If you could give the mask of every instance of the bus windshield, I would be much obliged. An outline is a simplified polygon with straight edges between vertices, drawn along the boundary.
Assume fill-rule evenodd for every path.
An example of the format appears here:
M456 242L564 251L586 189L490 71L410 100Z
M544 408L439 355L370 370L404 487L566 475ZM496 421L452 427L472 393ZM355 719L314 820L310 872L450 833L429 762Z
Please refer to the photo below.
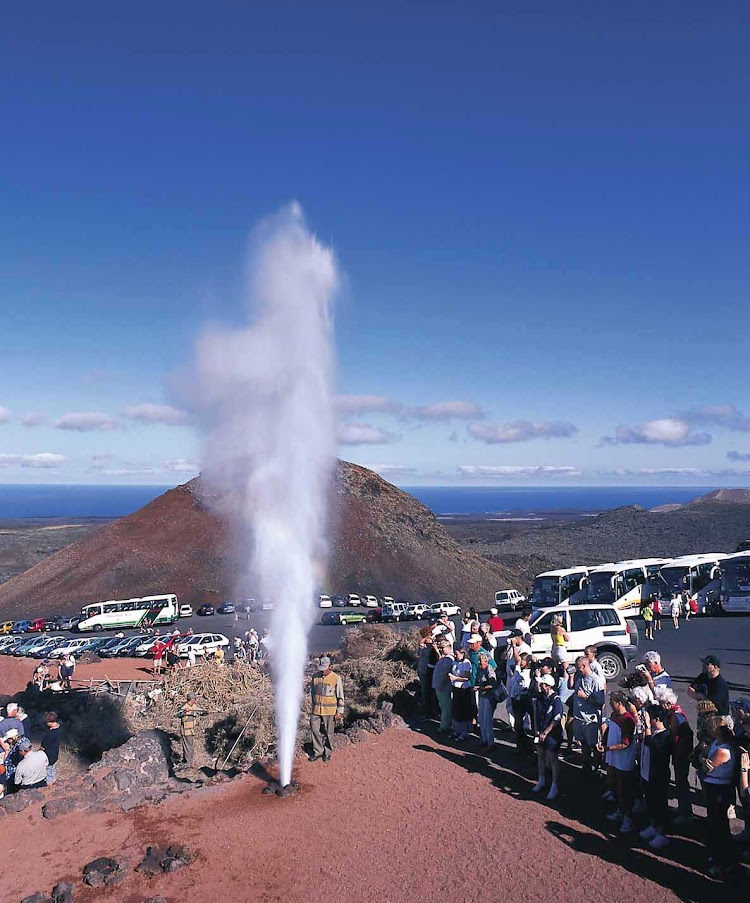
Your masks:
M612 585L612 578L615 576L613 572L596 572L589 575L589 582L586 592L586 602L609 603L611 604L615 602L615 595Z
M738 595L750 595L750 559L731 561L723 563L723 570L721 582L722 595L726 594L727 596Z
M549 576L545 577L537 577L534 582L532 593L532 597L534 604L544 607L552 607L559 604L559 598L560 580L558 577Z
M666 593L671 595L679 594L687 585L687 580L689 569L687 566L678 566L674 567L666 567L661 569L659 576L666 588Z

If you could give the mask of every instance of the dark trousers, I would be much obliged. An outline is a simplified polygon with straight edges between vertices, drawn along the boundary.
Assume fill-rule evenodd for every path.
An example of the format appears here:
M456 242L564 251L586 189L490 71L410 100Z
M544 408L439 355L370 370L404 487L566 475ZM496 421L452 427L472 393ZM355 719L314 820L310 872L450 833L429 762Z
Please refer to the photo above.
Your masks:
M423 714L427 717L431 717L437 713L437 700L432 688L432 672L428 672L428 674L419 674L422 699L422 706Z
M673 762L676 791L678 806L678 815L687 818L691 818L693 814L691 800L691 791L689 781L689 774L690 764L689 760L685 761L678 760Z
M648 813L651 823L656 827L660 829L663 834L666 830L669 818L668 809L668 781L643 781L643 789Z
M524 719L527 714L532 718L532 713L531 704L528 696L524 694L520 697L512 699L512 708L514 719L514 731L517 751L524 753L529 752L533 752L533 747L524 726Z
M612 777L614 786L614 790L620 811L627 817L631 817L638 784L638 773L636 768L630 771L622 771L616 768L612 768Z
M721 785L704 782L704 789L707 811L705 843L711 860L722 867L728 867L734 863L734 845L731 839L731 831L727 813L728 807L735 802L735 788L731 785Z

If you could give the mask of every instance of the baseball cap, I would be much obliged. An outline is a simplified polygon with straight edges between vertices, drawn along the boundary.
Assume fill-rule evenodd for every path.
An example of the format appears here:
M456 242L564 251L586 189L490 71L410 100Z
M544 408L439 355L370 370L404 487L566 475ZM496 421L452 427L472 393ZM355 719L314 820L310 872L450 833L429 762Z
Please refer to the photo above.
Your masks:
M712 654L710 654L700 659L704 665L712 665L718 668L722 667L721 666L721 662L719 658Z
M468 643L482 643L482 638L480 635L476 634L471 634L468 639Z
M490 612L492 615L496 615L498 613L498 609L494 607L490 609Z
M519 637L523 637L523 632L519 629L515 628L510 631L509 636L510 638Z
M324 670L330 667L331 663L330 657L326 656L321 656L319 660L319 664L320 668Z
M28 738L24 737L19 740L18 745L19 750L24 751L28 751L32 749L32 743Z
M554 687L556 682L554 678L550 675L542 675L539 679L539 683L547 686Z

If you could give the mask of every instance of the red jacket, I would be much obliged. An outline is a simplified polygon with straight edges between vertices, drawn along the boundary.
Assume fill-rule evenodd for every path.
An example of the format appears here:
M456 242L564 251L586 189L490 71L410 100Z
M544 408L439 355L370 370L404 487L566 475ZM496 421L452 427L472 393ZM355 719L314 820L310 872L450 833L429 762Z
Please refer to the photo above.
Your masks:
M489 620L490 629L493 634L504 630L504 620L498 615L493 615Z

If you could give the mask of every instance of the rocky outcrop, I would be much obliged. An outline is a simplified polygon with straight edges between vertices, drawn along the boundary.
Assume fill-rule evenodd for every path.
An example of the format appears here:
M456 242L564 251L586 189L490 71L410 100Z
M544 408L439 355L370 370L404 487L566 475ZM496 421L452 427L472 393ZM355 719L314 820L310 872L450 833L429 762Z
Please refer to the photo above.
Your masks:
M44 613L78 613L82 603L175 591L182 601L198 603L255 594L252 588L236 586L237 562L243 553L228 526L226 499L216 496L198 478L169 491L135 513L104 526L80 542L63 549L0 586L0 612L5 619L29 614L29 599L45 599ZM365 468L340 461L333 485L328 569L321 582L330 593L361 592L428 600L452 599L465 606L489 602L496 589L509 581L503 568L458 545L425 506Z

